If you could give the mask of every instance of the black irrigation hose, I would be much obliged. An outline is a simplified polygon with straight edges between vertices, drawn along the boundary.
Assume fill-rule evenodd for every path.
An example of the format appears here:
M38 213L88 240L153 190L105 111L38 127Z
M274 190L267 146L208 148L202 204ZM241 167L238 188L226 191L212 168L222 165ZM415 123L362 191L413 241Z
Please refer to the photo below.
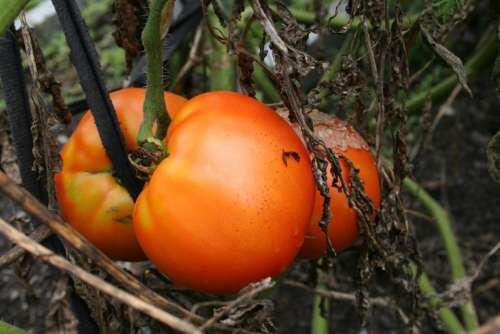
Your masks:
M48 199L37 173L32 168L34 160L33 151L33 140L31 130L32 121L29 100L26 90L26 84L23 71L19 49L16 40L15 33L9 30L4 37L0 37L0 59L2 59L2 63L0 67L0 76L7 105L7 115L15 148L23 184L25 188L42 202L46 204ZM71 288L70 301L70 306L78 320L78 329L79 333L98 333L98 328L94 321L90 316L90 311L84 301ZM60 240L54 234L43 243L58 254L64 254L64 248Z
M184 39L186 35L195 30L202 19L202 12L200 4L198 0L189 0L184 2L184 7L180 15L172 24L169 30L168 38L165 41L163 56L163 60L164 62L168 61ZM131 71L129 86L134 87L144 87L145 83L145 57L141 56ZM71 103L68 107L71 113L75 115L85 111L89 109L86 99Z
M131 195L135 200L142 189L142 183L136 178L135 173L127 157L126 149L117 118L107 92L98 60L97 54L77 4L74 0L52 0L53 4L66 37L67 42L70 48L70 58L78 73L81 85L95 120L100 137L108 156L112 162L115 174Z
M19 50L16 41L15 33L10 30L8 30L5 36L0 38L0 58L2 61L0 68L0 78L2 81L4 94L7 105L7 113L8 119L14 139L14 144L18 160L23 163L19 164L20 172L23 184L26 189L40 200L46 202L47 198L39 181L37 172L33 170L34 157L32 150L33 137L31 131L32 120L29 103Z

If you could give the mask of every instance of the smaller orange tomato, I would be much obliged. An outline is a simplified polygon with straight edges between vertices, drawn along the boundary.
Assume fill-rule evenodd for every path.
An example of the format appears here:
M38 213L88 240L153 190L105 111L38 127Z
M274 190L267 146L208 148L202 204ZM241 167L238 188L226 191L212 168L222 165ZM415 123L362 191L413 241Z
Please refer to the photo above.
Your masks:
M145 260L145 256L137 242L132 224L133 201L126 189L119 184L112 174L112 165L101 142L93 117L90 112L86 112L62 150L61 155L63 164L62 169L55 177L56 190L58 202L64 218L77 230L98 248L112 259L130 261ZM124 138L126 146L130 150L137 149L136 137L143 118L142 110L145 94L145 90L141 88L126 88L110 94ZM179 96L169 93L165 93L167 108L170 115L174 115L186 100Z
M379 177L375 161L365 140L348 123L333 116L318 112L314 112L309 115L313 121L314 129L318 137L340 157L346 157L359 171L359 176L364 185L365 191L372 202L374 208L378 210L380 203L380 192ZM349 247L355 242L359 235L358 216L354 209L349 207L347 196L332 185L333 178L328 171L328 181L330 185L329 193L331 198L330 207L332 217L329 223L328 234L336 251L341 251ZM316 191L314 208L309 227L299 257L316 258L326 255L327 250L325 236L319 225L322 216L324 199L318 191ZM343 178L348 182L350 168L344 159L340 159ZM331 170L328 165L327 171ZM298 127L294 126L297 131Z

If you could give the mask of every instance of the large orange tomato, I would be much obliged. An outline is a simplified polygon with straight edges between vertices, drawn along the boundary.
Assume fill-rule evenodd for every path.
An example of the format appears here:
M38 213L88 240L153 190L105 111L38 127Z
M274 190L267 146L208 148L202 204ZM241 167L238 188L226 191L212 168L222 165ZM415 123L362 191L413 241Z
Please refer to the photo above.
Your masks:
M64 219L68 222L98 248L115 260L126 260L131 261L144 260L145 257L135 237L132 222L133 201L125 188L120 185L112 175L112 166L99 137L93 116L90 112L86 112L62 150L62 169L55 177L57 197ZM120 90L110 94L128 150L137 149L136 136L143 118L142 108L144 100L145 90L140 88L130 88ZM169 93L165 93L165 97L168 111L173 115L179 109L186 100L179 96Z
M212 92L197 96L186 103L173 121L169 130L168 150L170 154L158 167L136 202L133 218L137 238L148 258L177 285L205 292L218 293L235 292L252 282L281 273L295 257L302 245L314 204L314 180L308 154L301 140L287 123L266 106L256 100L241 94L230 92Z
M350 160L359 171L359 177L363 182L365 191L376 210L380 204L380 192L379 177L375 161L365 140L348 123L333 116L313 111L310 116L313 121L314 129L318 137L340 157L344 157ZM330 208L332 217L329 223L328 234L336 251L341 251L352 245L359 236L358 216L355 210L349 207L348 200L345 194L332 185L333 179L329 171L328 180L330 187L329 192L331 197ZM317 190L314 208L309 228L306 234L304 243L300 253L301 257L316 258L326 255L326 242L324 234L320 228L319 223L322 215L324 199ZM341 158L340 163L343 177L348 183L350 166Z

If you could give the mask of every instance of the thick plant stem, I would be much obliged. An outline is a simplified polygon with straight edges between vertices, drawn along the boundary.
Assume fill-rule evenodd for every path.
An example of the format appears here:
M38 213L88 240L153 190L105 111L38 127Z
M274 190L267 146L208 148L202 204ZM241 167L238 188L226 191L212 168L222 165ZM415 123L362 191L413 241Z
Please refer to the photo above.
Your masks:
M407 177L403 183L405 188L423 204L432 215L443 240L451 270L451 277L454 283L465 278L466 274L460 250L451 225L451 220L446 210L436 201L422 188L416 183ZM468 331L475 330L478 326L478 321L474 306L472 301L469 301L461 306L461 311L466 327Z
M440 318L447 330L451 334L458 334L465 333L465 329L457 318L453 311L447 307L439 307L440 300L436 296L436 291L433 287L429 279L425 273L422 273L420 277L418 282L420 290L429 298L429 301L432 306L438 309L438 313ZM411 268L414 274L416 274L416 267L414 264Z
M151 138L155 137L160 140L165 137L167 129L170 119L166 111L163 88L162 46L161 37L161 33L162 13L165 6L170 6L170 0L153 0L151 3L149 16L142 34L142 40L146 52L147 62L147 83L146 92L143 110L144 110L144 119L139 130L137 141L140 144ZM153 126L156 122L157 127L156 134L153 135Z
M431 88L430 91L424 90L410 99L406 104L407 113L413 113L422 108L428 98L437 103L444 100L450 93L458 83L458 80L455 74L453 74ZM465 63L465 70L468 80L474 79L478 73L480 69L489 64L492 64L497 54L497 41L494 34L491 34L485 42L483 47L476 51L474 55Z
M232 91L235 87L236 81L235 82L236 74L235 64L232 57L229 54L226 45L222 43L209 34L206 34L207 40L204 40L211 44L211 52L209 55L210 72L209 83L210 90ZM211 11L208 16L211 25L217 30L223 30L223 28L215 14Z
M3 36L7 30L12 24L25 6L28 4L29 0L0 0L0 36Z

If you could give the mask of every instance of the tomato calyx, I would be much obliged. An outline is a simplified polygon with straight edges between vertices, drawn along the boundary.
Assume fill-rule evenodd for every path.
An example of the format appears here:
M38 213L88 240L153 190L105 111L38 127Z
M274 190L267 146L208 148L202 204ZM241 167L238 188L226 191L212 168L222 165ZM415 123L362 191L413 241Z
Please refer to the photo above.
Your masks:
M168 151L163 141L153 137L149 137L140 143L140 145L138 149L130 153L128 157L130 162L135 169L138 178L142 180L148 180L162 160L168 156Z
M129 155L129 160L136 170L139 178L148 179L162 160L167 156L167 149L163 141L167 133L167 129L171 121L170 116L166 107L163 85L162 40L162 35L168 31L171 21L175 0L155 0L150 2L150 10L146 24L141 35L147 59L147 83L144 103L143 108L144 117L137 136L137 142L139 149Z

